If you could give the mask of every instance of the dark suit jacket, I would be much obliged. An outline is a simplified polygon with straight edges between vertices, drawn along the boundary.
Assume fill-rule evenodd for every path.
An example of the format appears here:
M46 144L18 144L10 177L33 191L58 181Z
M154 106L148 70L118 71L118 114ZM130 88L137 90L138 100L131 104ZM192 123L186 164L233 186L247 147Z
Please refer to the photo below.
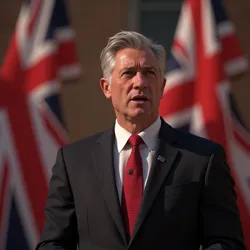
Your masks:
M78 243L80 250L123 250L127 249L136 250L158 249L175 250L198 250L201 244L207 250L245 249L233 181L227 165L223 148L212 142L174 129L162 121L159 137L159 148L145 189L141 207L132 237L127 241L117 193L114 174L113 157L114 129L87 138L61 148L58 153L57 160L54 166L45 211L46 219L40 242L35 249L44 250L75 250Z

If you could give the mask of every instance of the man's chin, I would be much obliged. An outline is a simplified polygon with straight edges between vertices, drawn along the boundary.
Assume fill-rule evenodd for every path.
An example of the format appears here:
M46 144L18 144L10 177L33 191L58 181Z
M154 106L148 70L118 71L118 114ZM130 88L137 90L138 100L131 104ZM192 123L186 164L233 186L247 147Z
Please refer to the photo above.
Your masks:
M145 118L151 116L151 112L148 111L150 110L146 110L141 108L138 108L132 112L131 113L130 115L131 119L141 119L145 117Z

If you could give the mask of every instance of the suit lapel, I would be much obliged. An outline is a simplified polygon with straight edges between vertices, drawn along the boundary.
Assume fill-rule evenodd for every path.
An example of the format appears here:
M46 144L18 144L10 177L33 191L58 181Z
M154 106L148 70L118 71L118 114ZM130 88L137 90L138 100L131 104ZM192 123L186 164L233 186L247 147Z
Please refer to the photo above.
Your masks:
M159 134L158 150L156 150L155 158L147 183L144 193L140 210L137 219L133 233L130 239L129 245L131 244L137 233L144 219L147 215L155 199L175 160L179 151L172 145L175 141L174 130L162 120L162 125ZM124 225L117 191L115 178L113 157L114 133L112 128L106 132L98 139L96 147L93 152L93 157L97 174L99 179L102 191L106 204L122 238L127 245L127 239Z
M97 142L98 143L97 148L95 152L93 152L93 157L96 164L95 165L97 172L101 185L101 187L106 204L115 223L120 233L123 240L127 243L126 235L123 222L120 206L116 185L114 169L113 154L113 150L114 136L113 129L112 129L102 135Z
M172 167L178 153L178 151L175 147L171 145L174 141L173 132L170 126L168 126L163 120L159 136L158 150L156 150L155 158L153 162L154 162L152 167L150 173L144 193L140 210L137 219L132 236L131 237L129 245L130 245L137 233L144 219L148 213L159 191L171 168Z

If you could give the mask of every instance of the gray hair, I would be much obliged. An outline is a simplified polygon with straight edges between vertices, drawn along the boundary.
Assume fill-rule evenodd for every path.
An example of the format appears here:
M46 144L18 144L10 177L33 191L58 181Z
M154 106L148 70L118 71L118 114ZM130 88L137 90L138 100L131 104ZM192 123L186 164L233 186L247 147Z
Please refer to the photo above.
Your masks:
M126 48L143 49L149 49L153 52L157 59L159 66L161 77L164 78L165 70L165 50L163 46L159 44L154 43L154 42L143 35L139 33L132 31L122 31L109 38L108 44L106 46L102 51L100 57L101 65L103 73L103 76L111 81L111 75L115 67L116 59L116 54L121 50Z

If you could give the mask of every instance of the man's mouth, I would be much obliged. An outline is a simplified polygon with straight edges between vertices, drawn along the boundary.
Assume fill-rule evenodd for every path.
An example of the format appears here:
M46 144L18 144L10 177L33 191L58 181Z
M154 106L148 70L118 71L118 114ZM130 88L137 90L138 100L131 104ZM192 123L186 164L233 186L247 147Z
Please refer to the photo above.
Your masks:
M149 101L148 97L144 96L138 96L140 95L136 96L135 96L131 98L132 101L139 102L144 102Z

